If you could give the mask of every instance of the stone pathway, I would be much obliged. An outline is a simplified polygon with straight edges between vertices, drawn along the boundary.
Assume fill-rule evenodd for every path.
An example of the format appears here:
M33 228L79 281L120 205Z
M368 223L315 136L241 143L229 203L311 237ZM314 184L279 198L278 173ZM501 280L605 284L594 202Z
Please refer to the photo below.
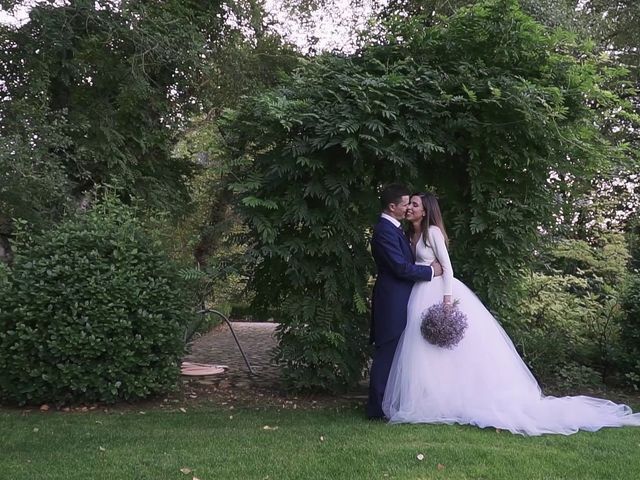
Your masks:
M256 375L251 375L245 363L238 347L227 324L223 322L208 333L196 339L191 346L190 352L184 359L185 361L218 365L225 365L229 367L224 374L198 377L184 377L203 384L216 385L223 381L229 386L234 387L278 391L281 385L278 367L271 364L272 350L276 346L275 331L278 324L263 322L231 322L237 337Z
M182 376L186 394L192 398L207 396L212 399L221 398L221 405L233 404L239 399L249 402L254 401L260 405L277 404L284 408L293 408L306 402L310 408L316 408L321 405L364 404L367 397L368 380L364 379L351 391L342 395L317 394L297 395L287 393L283 387L278 366L271 363L273 349L278 345L274 334L278 323L260 322L231 322L237 337L255 373L251 375L226 323L219 325L193 342L189 353L183 361L229 366L223 374L204 376Z

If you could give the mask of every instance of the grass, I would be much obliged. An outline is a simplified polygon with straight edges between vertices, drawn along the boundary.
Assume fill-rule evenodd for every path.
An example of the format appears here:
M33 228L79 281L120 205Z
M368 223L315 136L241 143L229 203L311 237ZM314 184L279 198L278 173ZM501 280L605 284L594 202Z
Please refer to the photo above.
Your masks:
M110 413L47 413L0 410L0 477L4 480L142 479L157 480L270 479L550 479L634 479L640 474L640 428L605 429L595 433L582 432L571 436L548 436L528 438L488 429L483 430L465 426L401 425L392 426L365 420L361 410L352 408L326 408L315 410L286 410L273 407L265 409L202 406L185 412L154 410L144 414L134 411ZM193 471L187 475L179 470L186 467ZM426 457L421 461L417 459L418 453Z

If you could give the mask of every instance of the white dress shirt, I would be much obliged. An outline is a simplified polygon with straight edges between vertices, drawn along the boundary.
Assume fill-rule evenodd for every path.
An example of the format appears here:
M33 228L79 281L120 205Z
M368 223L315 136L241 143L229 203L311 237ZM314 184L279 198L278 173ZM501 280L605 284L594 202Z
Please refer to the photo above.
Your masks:
M400 221L393 217L385 213L383 213L382 212L381 217L389 221L395 226L400 229L401 225Z

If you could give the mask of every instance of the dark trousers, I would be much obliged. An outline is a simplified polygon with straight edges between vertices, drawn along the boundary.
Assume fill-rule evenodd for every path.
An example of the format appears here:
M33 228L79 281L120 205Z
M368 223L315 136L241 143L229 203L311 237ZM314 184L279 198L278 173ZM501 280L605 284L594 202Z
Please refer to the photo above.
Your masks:
M380 418L384 417L384 413L382 409L382 403L389 374L399 339L398 337L381 345L375 345L370 373L369 391L369 395L366 413L369 418Z

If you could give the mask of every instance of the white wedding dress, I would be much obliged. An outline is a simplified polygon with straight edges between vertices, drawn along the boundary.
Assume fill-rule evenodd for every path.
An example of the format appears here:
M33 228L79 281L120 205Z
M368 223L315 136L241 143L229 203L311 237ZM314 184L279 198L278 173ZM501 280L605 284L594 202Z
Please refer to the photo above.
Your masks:
M391 423L422 423L469 424L481 427L492 427L526 435L557 434L571 434L581 430L595 431L603 427L614 427L628 425L640 426L640 413L633 414L628 406L616 404L611 401L583 396L557 398L543 395L537 382L517 352L507 334L471 290L454 277L443 236L439 228L432 225L429 229L428 247L420 238L416 250L417 264L430 265L436 257L443 267L444 275L427 282L417 282L413 288L408 304L408 320L405 332L401 336L392 366L384 396L383 409ZM420 332L421 314L427 307L442 301L444 293L451 294L467 317L468 323L464 338L452 350L440 348L425 341Z

